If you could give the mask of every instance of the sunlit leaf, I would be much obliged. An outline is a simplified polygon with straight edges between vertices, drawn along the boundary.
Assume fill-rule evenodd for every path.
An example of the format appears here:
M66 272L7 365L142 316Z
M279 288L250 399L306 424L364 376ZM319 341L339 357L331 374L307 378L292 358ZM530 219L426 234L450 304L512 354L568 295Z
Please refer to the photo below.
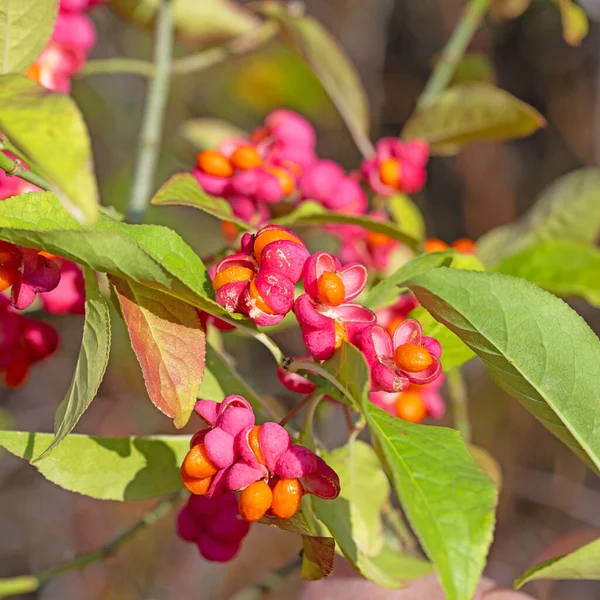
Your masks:
M517 18L523 14L527 10L531 3L531 0L492 0L490 7L490 12L493 17L500 20L508 20Z
M46 479L65 489L98 499L113 500L140 500L159 496L174 492L183 487L180 475L180 465L189 450L189 436L160 436L121 438L99 437L76 434L71 434L64 439L46 459L37 462L34 466ZM45 450L53 440L52 434L11 431L0 431L0 445L11 453L28 461Z
M21 75L5 75L0 77L0 129L36 168L42 176L50 183L61 200L68 209L79 221L92 223L98 218L98 193L94 173L89 135L81 114L76 104L69 96L51 91Z
M53 30L59 4L59 0L0 0L0 47L2 51L1 72L2 74L23 72L34 63L46 45Z
M181 205L194 207L213 216L222 221L228 221L234 223L241 232L249 228L248 224L234 216L231 206L225 199L208 195L199 185L194 176L188 173L180 173L173 176L165 183L160 188L152 200L152 204L159 205Z
M598 471L600 467L600 429L594 424L600 421L600 384L597 376L600 371L600 341L579 315L559 299L524 280L496 273L478 272L440 268L412 277L408 284L421 304L437 319L457 335L481 357L498 386L516 398L554 434Z
M409 196L402 194L396 194L387 199L387 205L392 218L403 231L421 242L425 239L425 224L421 213L419 209Z
M523 278L560 297L579 297L584 299L594 306L600 307L600 251L594 246L567 241L550 240L541 242L503 260L494 270L501 273Z
M552 239L586 243L593 243L600 233L600 169L584 168L570 173L554 181L541 195L533 207L519 222L491 230L477 241L477 252L486 265L494 265L507 256L514 254L539 241Z
M552 559L537 565L530 569L519 578L515 583L515 587L519 588L529 581L540 579L565 580L596 580L600 579L600 539L585 545L569 554Z
M404 139L422 139L429 142L431 153L435 155L455 154L463 147L473 142L502 140L526 137L545 125L545 121L541 114L532 107L519 100L507 92L493 86L483 83L459 85L449 88L432 104L414 114L406 125L402 133Z
M206 351L206 333L195 308L163 293L122 279L113 278L112 282L117 293L123 317L127 325L133 349L138 359L150 399L161 412L173 419L177 428L183 427L191 415L204 374Z
M492 481L480 470L458 432L450 429L413 424L393 416L367 401L364 406L370 431L376 447L384 459L386 468L406 514L425 551L434 564L448 600L471 600L485 564L485 559L491 542L495 519L494 515L497 493Z
M559 7L561 15L563 30L563 36L566 42L572 46L579 46L588 33L589 29L589 23L587 15L583 9L571 0L555 0Z
M107 368L109 357L111 340L110 317L110 309L100 290L95 274L91 269L84 267L86 301L85 306L85 319L82 342L73 380L67 394L57 409L55 417L55 436L49 447L39 456L35 460L40 460L47 456L73 429L96 395Z

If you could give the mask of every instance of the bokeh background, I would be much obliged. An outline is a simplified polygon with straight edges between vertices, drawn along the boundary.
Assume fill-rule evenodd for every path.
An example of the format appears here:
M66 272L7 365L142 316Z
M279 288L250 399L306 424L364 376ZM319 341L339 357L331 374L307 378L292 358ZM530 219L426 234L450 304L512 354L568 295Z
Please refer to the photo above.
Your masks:
M549 126L526 139L508 143L476 143L456 157L431 159L427 187L416 199L425 215L429 234L450 242L464 236L476 238L492 228L518 218L550 182L573 169L600 163L600 64L599 0L581 2L591 16L590 33L578 48L563 42L559 12L552 0L535 0L521 17L505 22L488 19L473 41L470 60L459 72L459 77L484 76L541 111ZM574 535L584 541L600 530L600 484L597 478L518 404L495 387L478 358L465 366L475 443L491 452L501 467L503 479L496 535L485 574L508 586L552 546L568 551ZM295 536L256 525L237 560L225 566L204 562L193 547L176 539L172 514L138 536L109 560L63 575L28 597L48 600L234 598L294 598L301 586L297 575L275 580L267 574L289 562L300 549ZM300 59L279 41L272 41L250 55L238 56L205 71L174 79L170 96L164 145L155 179L156 187L174 172L191 169L196 151L187 121L199 117L217 117L246 130L256 127L271 109L285 105L306 115L318 130L320 154L355 169L360 158L344 126L314 76ZM398 134L414 108L416 100L463 7L462 0L308 0L305 10L320 20L341 43L359 71L371 102L372 139ZM120 503L97 501L66 492L43 480L31 465L3 454L0 458L0 577L36 572L102 545L148 510L154 502ZM124 209L128 198L147 81L133 75L96 75L77 79L72 89L90 128L103 202ZM123 327L116 318L110 367L97 397L76 428L80 432L117 436L175 432L170 423L149 402ZM16 391L0 390L0 418L3 426L32 431L52 431L53 414L69 385L78 350L82 321L72 317L51 319L63 338L61 353L37 368L26 386ZM99 40L91 59L114 57L151 58L152 38L149 30L126 23L107 5L92 12ZM146 220L174 228L204 257L223 246L217 223L190 208L151 208ZM297 399L277 383L271 356L242 337L227 337L226 347L236 359L238 367L264 394L277 395L291 406ZM600 583L580 582L543 583L527 585L526 590L540 600L599 600ZM332 445L342 442L345 424L338 409L325 405L320 414L321 435ZM176 48L179 56L220 41L210 34ZM301 352L301 340L287 334L277 337L287 355ZM600 332L599 315L582 301L572 305ZM207 6L218 0L195 0Z

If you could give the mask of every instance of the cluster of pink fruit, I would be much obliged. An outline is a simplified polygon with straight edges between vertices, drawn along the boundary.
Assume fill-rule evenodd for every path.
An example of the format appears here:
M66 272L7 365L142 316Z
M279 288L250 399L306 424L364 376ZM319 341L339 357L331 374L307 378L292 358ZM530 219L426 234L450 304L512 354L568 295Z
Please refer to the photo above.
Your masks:
M178 532L184 540L196 543L201 554L209 560L224 562L235 556L242 540L249 531L249 524L260 520L265 516L288 520L298 512L303 494L313 494L325 499L335 499L340 491L339 477L321 458L304 446L293 444L289 435L282 426L274 422L267 422L259 426L255 425L255 415L249 403L240 395L230 395L220 403L208 400L196 402L195 411L208 426L195 434L191 441L191 447L181 466L181 476L184 484L193 495L178 517ZM239 492L238 500L233 492Z

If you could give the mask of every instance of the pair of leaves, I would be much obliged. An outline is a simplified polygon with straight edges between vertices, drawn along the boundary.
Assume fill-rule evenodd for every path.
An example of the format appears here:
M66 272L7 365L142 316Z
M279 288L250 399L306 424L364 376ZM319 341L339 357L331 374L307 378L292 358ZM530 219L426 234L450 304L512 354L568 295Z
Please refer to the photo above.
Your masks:
M538 242L549 240L560 240L581 243L593 243L600 232L600 203L598 199L600 192L600 170L595 168L587 168L574 171L556 180L545 190L531 209L519 222L494 229L478 240L477 253L486 265L491 266L498 264L501 260L518 252Z
M471 598L483 568L493 529L496 491L490 479L481 472L458 432L439 427L429 427L408 423L386 413L369 401L369 369L362 352L345 342L332 358L321 365L352 405L360 408L367 421L378 454L383 458L388 475L394 484L410 523L437 570L448 598L464 600ZM370 577L372 573L359 565L364 575ZM352 556L352 545L344 552ZM447 493L450 487L454 493Z
M418 111L409 119L402 132L402 139L422 139L429 142L432 155L454 155L463 147L474 142L504 140L524 137L530 135L546 123L541 114L533 108L505 91L485 83L454 85L444 91L434 103Z

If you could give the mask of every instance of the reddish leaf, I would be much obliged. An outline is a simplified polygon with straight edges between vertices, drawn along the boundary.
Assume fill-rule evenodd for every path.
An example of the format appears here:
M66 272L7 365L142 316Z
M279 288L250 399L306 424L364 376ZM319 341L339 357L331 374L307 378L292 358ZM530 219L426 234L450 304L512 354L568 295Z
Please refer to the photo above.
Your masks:
M333 538L327 537L319 537L303 536L303 559L301 573L303 579L312 581L325 578L331 574L333 570L335 554L335 542Z
M206 335L195 308L171 296L128 280L112 278L113 285L118 296L123 316L128 328L132 346L141 367L149 396L157 408L166 415L174 419L175 427L180 428L186 424L191 414L205 371Z

